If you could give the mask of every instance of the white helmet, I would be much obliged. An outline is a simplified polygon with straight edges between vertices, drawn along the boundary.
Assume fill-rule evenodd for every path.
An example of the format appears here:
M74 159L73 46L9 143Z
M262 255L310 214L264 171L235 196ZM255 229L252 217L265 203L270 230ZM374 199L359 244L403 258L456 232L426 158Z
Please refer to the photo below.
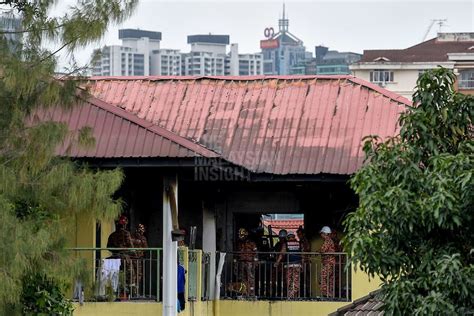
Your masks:
M320 233L332 234L330 233L332 232L329 226L325 226L320 230Z

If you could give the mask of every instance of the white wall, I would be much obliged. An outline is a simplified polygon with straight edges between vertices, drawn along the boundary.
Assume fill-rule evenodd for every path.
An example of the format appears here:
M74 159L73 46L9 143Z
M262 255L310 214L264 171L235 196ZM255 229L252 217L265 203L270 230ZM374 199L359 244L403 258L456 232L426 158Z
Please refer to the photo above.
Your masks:
M233 43L232 45L231 43L230 58L230 75L233 76L238 76L239 74L239 62L238 45L237 43Z
M394 81L385 83L384 88L391 91L399 94L411 100L417 80L421 70L433 69L440 65L446 68L454 69L454 62L419 62L407 63L365 62L363 63L357 63L350 66L353 75L359 78L370 82L370 72L376 70L382 70L393 71L394 75L393 77Z
M206 207L203 206L203 252L209 252L211 257L210 258L210 297L214 297L215 285L216 263L216 220L215 216L214 211L210 210Z
M110 48L110 75L113 76L121 76L121 55L120 46L113 46L111 47Z
M191 46L191 52L210 52L214 54L226 54L226 46L228 45L222 44L217 44L197 43L192 43Z
M412 96L419 74L419 70L393 70L394 74L394 82L387 82L384 87L386 89L397 93L411 100ZM370 82L370 72L373 70L353 70L353 75L359 78Z

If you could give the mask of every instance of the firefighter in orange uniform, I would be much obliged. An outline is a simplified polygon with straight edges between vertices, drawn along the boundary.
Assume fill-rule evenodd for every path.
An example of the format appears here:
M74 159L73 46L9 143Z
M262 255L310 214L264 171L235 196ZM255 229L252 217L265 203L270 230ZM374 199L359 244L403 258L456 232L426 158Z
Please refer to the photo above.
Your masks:
M237 247L238 255L238 279L245 285L247 294L249 296L255 296L255 263L257 259L257 248L256 243L248 239L248 231L244 228L240 228L238 232L238 243Z
M332 253L336 252L336 247L332 238L331 237L332 230L328 226L324 226L321 230L320 233L323 240L323 243L319 252L323 253L322 258L321 283L321 292L322 296L327 297L334 297L334 285L336 258L334 254L323 254L326 253Z
M286 265L286 273L287 295L288 299L298 298L300 294L300 284L301 262L301 254L298 254L301 252L300 245L296 238L294 234L290 233L288 236L287 247L288 257L288 261Z

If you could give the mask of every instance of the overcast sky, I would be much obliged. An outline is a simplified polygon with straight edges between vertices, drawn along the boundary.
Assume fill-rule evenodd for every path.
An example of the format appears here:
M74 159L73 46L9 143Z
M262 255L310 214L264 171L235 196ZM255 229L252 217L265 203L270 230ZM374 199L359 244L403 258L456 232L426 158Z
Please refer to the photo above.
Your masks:
M380 0L366 1L346 0L316 1L286 0L286 10L290 21L289 30L303 41L308 51L314 52L314 46L321 44L340 51L348 51L361 52L365 49L388 48L404 48L420 42L428 28L432 19L447 19L447 23L441 30L447 32L474 32L474 1L438 1ZM174 48L188 51L187 34L229 34L231 43L238 43L240 53L253 53L259 51L259 41L264 37L263 32L266 27L278 28L278 20L282 12L282 1L221 0L217 1L179 0L168 1L158 0L142 0L132 17L121 25L111 27L97 47L107 44L119 44L118 35L118 28L137 28L162 32L161 48ZM79 61L87 62L93 46L77 54ZM429 38L434 37L439 28L436 24L431 30ZM59 6L63 8L73 0L61 0Z

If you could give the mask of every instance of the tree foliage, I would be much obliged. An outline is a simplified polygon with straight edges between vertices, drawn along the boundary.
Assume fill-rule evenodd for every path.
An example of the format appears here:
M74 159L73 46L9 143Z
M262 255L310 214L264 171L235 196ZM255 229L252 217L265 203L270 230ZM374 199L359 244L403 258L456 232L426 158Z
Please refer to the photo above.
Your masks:
M368 163L357 172L351 181L352 187L359 196L360 202L358 209L347 218L345 224L347 232L345 243L352 255L352 262L371 275L378 275L383 282L382 293L386 313L390 315L461 315L473 309L474 295L474 175L474 144L473 139L474 97L460 94L454 91L455 77L451 71L441 68L423 74L419 79L414 97L414 106L409 108L400 118L400 135L382 142L376 137L369 137L364 146Z
M36 122L30 119L38 109L54 106L72 107L82 95L77 93L78 80L66 80L68 76L78 75L73 58L75 51L101 38L109 26L128 17L136 5L136 0L82 0L71 6L61 15L56 14L54 0L0 1L0 6L21 18L22 26L20 30L11 31L0 30L0 253L0 315L8 308L10 313L20 302L21 293L28 290L28 284L21 280L31 280L30 276L40 275L54 293L53 298L58 297L53 283L71 282L72 276L80 272L78 263L66 248L67 241L75 238L71 234L76 216L84 216L92 219L108 219L116 216L120 210L120 203L111 197L122 182L122 173L118 170L101 171L89 169L81 164L54 155L55 149L71 133L64 124L52 122ZM65 52L72 58L73 70L59 79L56 73L59 52ZM11 33L22 34L22 41L9 42L5 36ZM83 141L88 139L88 129L78 131L77 139Z

